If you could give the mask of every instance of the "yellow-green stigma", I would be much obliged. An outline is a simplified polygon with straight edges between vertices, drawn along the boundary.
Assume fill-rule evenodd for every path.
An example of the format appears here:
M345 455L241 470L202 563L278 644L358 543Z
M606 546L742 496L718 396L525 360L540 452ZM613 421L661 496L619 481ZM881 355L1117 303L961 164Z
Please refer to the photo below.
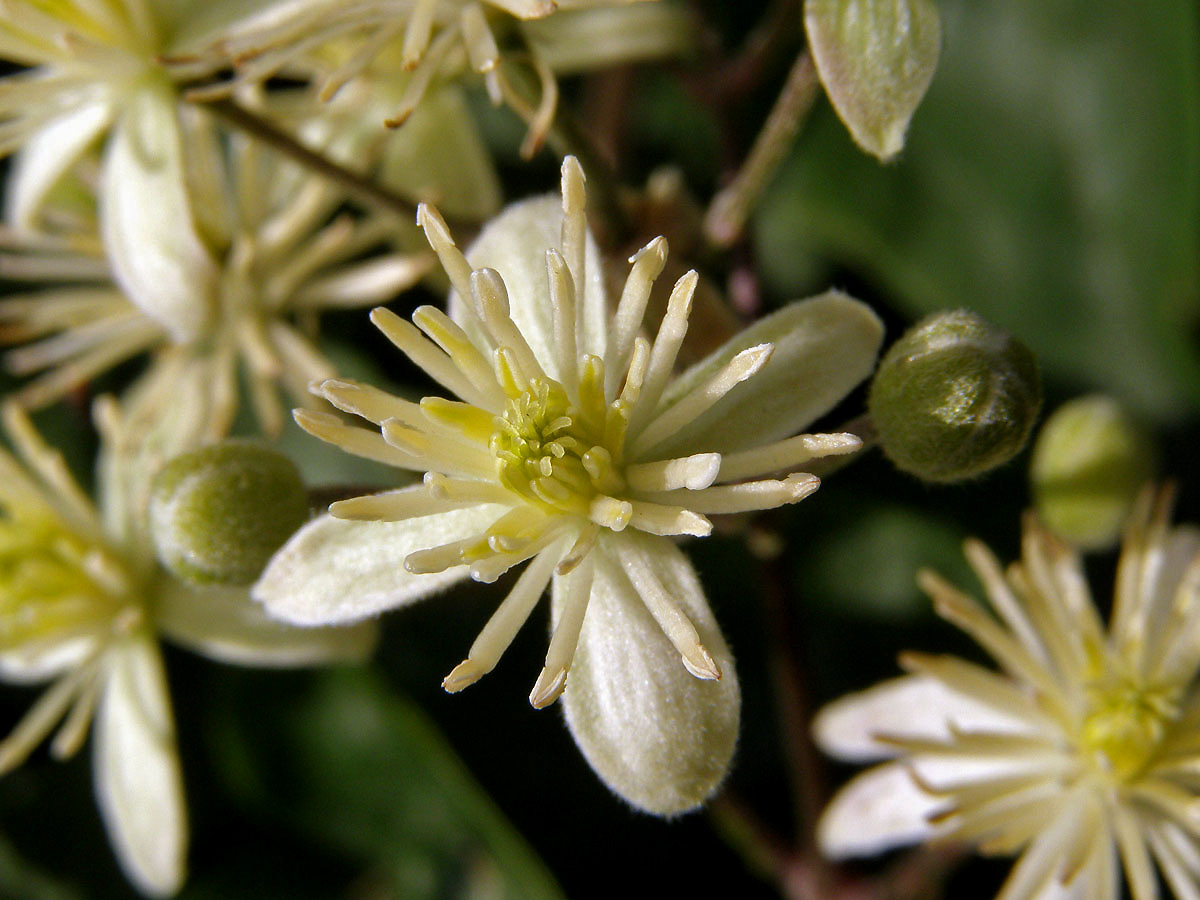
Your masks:
M611 456L592 433L582 412L571 404L564 387L549 378L534 378L524 392L510 400L503 414L495 417L496 430L490 440L490 448L497 461L497 477L508 488L537 503L558 511L587 516L594 498L617 480L612 470Z
M1104 771L1121 780L1126 780L1138 774L1151 761L1169 726L1178 717L1178 687L1145 684L1130 678L1119 677L1094 684L1087 690L1091 705L1084 721L1081 736L1082 746Z
M128 601L127 582L119 564L102 549L91 546L57 523L49 520L24 520L0 519L0 652L41 642L51 642L88 634L105 626Z

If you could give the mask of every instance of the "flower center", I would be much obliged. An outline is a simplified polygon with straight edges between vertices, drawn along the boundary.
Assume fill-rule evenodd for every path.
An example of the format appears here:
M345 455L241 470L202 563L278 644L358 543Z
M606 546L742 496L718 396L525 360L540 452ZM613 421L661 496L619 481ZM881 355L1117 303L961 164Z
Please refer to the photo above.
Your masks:
M1130 678L1118 678L1092 685L1088 690L1091 705L1082 727L1082 745L1105 771L1122 780L1127 780L1142 770L1154 755L1170 724L1179 715L1178 700L1180 691L1176 688L1142 683Z
M119 610L128 604L127 580L119 564L103 551L87 543L55 522L0 519L0 652L32 643L53 641L88 633L111 622Z
M490 440L490 448L497 461L497 476L505 486L535 502L555 510L587 515L592 501L598 493L613 487L617 479L612 469L611 457L588 426L579 410L571 405L564 389L555 381L545 378L531 380L527 390L510 400L503 414L495 418L496 429Z

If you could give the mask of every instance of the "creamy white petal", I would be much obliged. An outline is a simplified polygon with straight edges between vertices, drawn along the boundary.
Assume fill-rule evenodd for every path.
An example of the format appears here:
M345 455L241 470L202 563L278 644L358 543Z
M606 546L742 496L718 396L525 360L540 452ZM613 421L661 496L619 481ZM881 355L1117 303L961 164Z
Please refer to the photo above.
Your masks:
M111 135L104 163L100 210L102 235L116 281L135 304L170 331L176 340L182 342L201 335L213 312L217 268L197 232L186 188L182 143L173 94L167 89L148 88L132 93Z
M102 87L98 85L92 92L95 96L50 121L27 139L21 151L14 158L8 184L5 207L6 217L17 229L36 230L41 205L49 191L110 123L114 112Z
M856 776L836 794L824 812L818 824L817 841L823 853L833 858L869 855L931 838L938 832L927 818L947 805L945 800L932 797L920 790L905 767L899 763L887 763Z
M910 675L884 682L863 691L845 696L824 707L814 719L813 734L819 746L831 755L847 761L860 762L878 760L900 755L895 747L875 740L877 735L946 741L951 738L950 723L960 729L1023 733L1032 731L1029 724L1017 716L1007 716L968 696L949 689L941 682L925 675Z
M94 737L94 778L98 804L117 858L128 877L143 893L152 896L170 896L180 888L184 879L187 836L187 823L175 733L159 648L147 636L134 636L113 647L106 661L106 682L97 713Z
M499 272L507 288L512 318L547 374L562 381L558 368L545 251L549 248L561 248L562 199L556 194L531 199L508 206L486 226L465 254L473 269L488 267ZM584 298L578 302L582 307L583 338L578 343L578 351L603 357L606 344L606 331L609 314L603 280L603 270L599 252L589 231L586 239ZM466 328L473 341L481 347L486 345L483 338L462 314L462 299L453 291L447 303L451 317Z
M298 625L345 625L423 598L468 577L467 566L456 566L439 573L414 575L405 570L404 560L410 553L480 534L505 511L503 507L484 505L398 522L348 521L325 515L303 527L275 554L251 592L254 598L263 603L269 616Z
M705 598L694 569L681 551L665 538L628 532L617 535L603 534L593 554L596 567L590 600L562 700L569 729L591 766L610 788L637 808L659 815L673 815L696 808L716 790L729 767L737 739L740 693L733 660ZM677 649L665 635L616 560L623 553L643 553L652 570L693 623L701 641L723 674L720 680L701 680L686 671ZM556 623L565 601L563 578L554 578L552 609Z
M375 620L342 627L302 628L268 618L262 606L251 599L248 587L194 586L164 575L155 591L157 623L165 637L219 662L259 666L302 666L341 661L357 661L366 658L375 647L378 630Z
M873 371L883 336L883 325L868 306L836 290L817 297L792 303L743 330L707 358L686 370L669 386L660 407L659 414L724 367L739 353L760 344L774 344L772 357L757 374L733 388L698 419L655 448L656 456L682 456L701 451L732 452L795 434L835 406Z

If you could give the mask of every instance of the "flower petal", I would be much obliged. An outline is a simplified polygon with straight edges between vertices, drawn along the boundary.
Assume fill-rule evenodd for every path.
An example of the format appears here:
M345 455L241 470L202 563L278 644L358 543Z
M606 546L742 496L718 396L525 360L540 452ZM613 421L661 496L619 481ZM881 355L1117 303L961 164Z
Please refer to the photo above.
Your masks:
M596 567L591 596L562 700L568 727L591 766L611 789L642 811L667 816L685 812L703 803L717 788L729 767L736 743L740 708L740 692L733 660L706 601L694 569L684 555L667 539L628 532L603 536L594 553ZM723 674L720 680L700 680L685 669L678 650L669 641L616 560L618 554L639 554L694 624L701 641ZM555 578L552 608L556 622L565 601L562 578Z
M18 229L25 231L36 230L42 203L58 181L111 122L113 111L107 97L102 90L89 92L98 94L50 121L27 139L21 151L14 159L6 197L6 218Z
M851 762L871 761L897 756L900 752L895 747L875 740L878 735L945 741L951 740L951 722L959 729L1005 732L1030 731L1029 725L1019 718L1006 716L967 695L951 690L938 680L924 675L911 675L884 682L866 690L845 696L824 707L813 722L813 731L817 744L831 756Z
M488 504L397 522L349 521L323 516L303 527L276 553L251 591L253 597L264 604L268 615L296 625L334 625L350 623L428 596L469 576L467 566L456 566L439 573L414 575L405 570L404 561L408 554L482 533L505 509Z
M872 373L882 341L884 326L868 306L836 290L817 297L792 303L743 330L706 359L689 368L667 388L658 415L727 365L737 354L759 344L774 343L774 351L769 361L752 377L733 388L704 413L654 450L656 456L684 456L703 451L729 452L769 442L796 433L833 408L853 388Z
M167 638L219 662L263 666L301 666L340 661L358 661L368 656L375 646L378 630L376 621L368 621L346 627L300 628L269 619L261 606L252 601L247 587L197 587L170 577L163 577L155 594L158 626Z
M112 134L104 164L100 211L102 235L116 281L138 307L168 329L177 341L183 342L203 334L213 311L217 269L196 229L186 187L181 134L172 92L149 88L133 93Z
M869 770L853 779L835 795L818 823L817 841L824 854L835 859L876 854L893 848L926 840L938 832L926 818L946 805L946 800L932 797L919 789L906 768L901 763L888 763Z
M507 288L511 316L545 371L554 378L563 380L558 370L552 310L547 273L546 249L561 248L562 201L558 193L530 199L508 206L484 228L465 255L473 269L490 267L499 272ZM589 231L586 239L584 296L582 303L583 338L578 345L579 352L603 356L606 344L606 331L609 314L603 280L602 261ZM448 302L449 315L465 328L476 345L487 346L483 336L472 328L470 319L462 315L462 299L452 290Z
M99 808L121 867L140 891L151 896L167 896L179 890L184 878L187 832L185 807L174 727L160 653L153 642L143 634L116 645L109 653L107 679L98 709L94 737L94 779Z

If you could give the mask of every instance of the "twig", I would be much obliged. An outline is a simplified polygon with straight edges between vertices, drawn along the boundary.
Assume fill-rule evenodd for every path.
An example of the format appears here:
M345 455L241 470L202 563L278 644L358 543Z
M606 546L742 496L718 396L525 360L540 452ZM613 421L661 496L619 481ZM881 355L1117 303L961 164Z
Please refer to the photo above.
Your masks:
M409 220L414 219L416 210L413 204L362 175L353 171L306 147L289 134L251 110L229 99L219 99L194 101L242 131L315 173L335 183L355 200L369 206L382 208Z
M705 217L704 232L709 241L717 247L728 247L738 241L751 211L786 154L818 95L819 80L810 55L804 50L796 60L774 105L741 168L730 183L715 196Z

